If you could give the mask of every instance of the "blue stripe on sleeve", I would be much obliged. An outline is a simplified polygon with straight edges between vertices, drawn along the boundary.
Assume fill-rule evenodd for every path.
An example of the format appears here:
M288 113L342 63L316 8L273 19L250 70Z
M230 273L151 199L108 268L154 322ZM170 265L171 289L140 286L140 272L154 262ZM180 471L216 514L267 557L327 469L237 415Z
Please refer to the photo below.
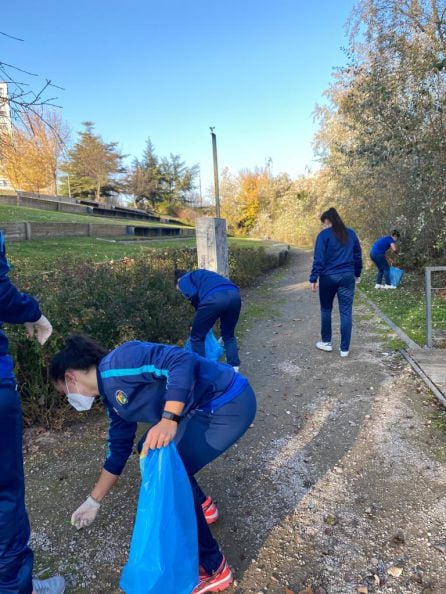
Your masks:
M143 366L135 368L112 369L100 372L101 377L104 379L112 377L119 377L137 375L144 373L153 373L158 376L165 376L167 379L169 375L169 371L165 369L159 369L152 365L143 365Z

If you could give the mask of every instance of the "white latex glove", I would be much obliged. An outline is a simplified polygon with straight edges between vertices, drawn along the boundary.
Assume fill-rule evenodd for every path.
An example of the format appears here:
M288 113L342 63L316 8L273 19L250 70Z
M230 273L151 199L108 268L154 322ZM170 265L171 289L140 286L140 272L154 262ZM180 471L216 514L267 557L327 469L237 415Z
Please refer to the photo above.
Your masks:
M100 507L100 502L95 501L90 495L86 500L72 515L71 520L71 524L77 528L78 530L84 527L88 526L92 524L96 517Z
M24 325L26 329L27 333L30 338L34 338L34 335L42 346L51 335L53 330L52 326L48 319L43 315L35 322L26 322Z
M360 284L361 280L361 277L356 277L356 284Z

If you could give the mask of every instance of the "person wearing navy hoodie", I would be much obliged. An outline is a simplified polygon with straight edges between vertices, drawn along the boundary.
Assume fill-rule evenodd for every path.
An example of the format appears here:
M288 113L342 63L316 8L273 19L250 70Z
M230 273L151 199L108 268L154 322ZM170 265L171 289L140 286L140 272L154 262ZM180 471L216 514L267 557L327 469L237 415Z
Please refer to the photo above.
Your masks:
M315 344L317 348L324 351L332 352L332 327L331 322L333 303L336 295L338 299L341 325L341 334L340 353L342 357L348 357L352 331L352 313L355 285L360 279L362 268L362 256L360 243L355 232L345 226L336 209L332 207L323 213L320 218L324 228L319 234L316 240L312 270L310 276L310 280L312 291L317 291L317 283L319 279L319 293L321 313L321 340Z
M180 291L191 303L195 309L196 313L192 322L190 339L192 350L201 356L205 357L205 339L207 334L213 327L216 321L220 318L220 330L225 349L227 362L238 371L240 364L237 341L234 332L240 315L241 305L240 289L228 279L212 271L200 269L189 272L178 269L175 272L175 280Z
M22 449L22 413L19 393L13 369L14 365L12 358L8 351L8 339L0 329L0 514L0 593L29 594L60 594L64 591L65 585L63 578L58 576L44 580L32 580L33 554L29 546L30 527L25 505L25 491ZM0 312L1 324L24 324L29 337L35 337L42 346L52 333L52 326L46 317L42 315L37 300L31 296L18 290L11 282L8 275L10 267L7 259L3 233L0 230Z
M375 289L395 289L396 287L391 283L390 274L390 266L385 253L390 249L394 254L397 250L396 245L397 240L400 238L400 234L398 230L393 230L391 235L385 236L378 239L373 245L370 252L370 257L376 266L378 270L375 287ZM385 281L384 286L382 283L383 277Z
M109 352L99 344L84 336L71 336L66 339L65 347L53 357L50 366L50 376L58 390L67 395L68 401L78 410L90 410L96 395L101 396L110 419L107 456L98 480L87 500L72 514L72 523L79 529L90 525L95 519L103 499L117 481L132 450L138 422L150 423L151 427L139 442L137 450L145 452L165 446L174 440L191 482L197 523L200 571L199 581L192 594L222 591L229 587L233 581L232 572L210 531L203 507L206 498L194 477L199 470L222 454L242 436L253 421L256 410L255 395L246 378L233 370L231 365L213 362L179 347L136 341L127 342Z

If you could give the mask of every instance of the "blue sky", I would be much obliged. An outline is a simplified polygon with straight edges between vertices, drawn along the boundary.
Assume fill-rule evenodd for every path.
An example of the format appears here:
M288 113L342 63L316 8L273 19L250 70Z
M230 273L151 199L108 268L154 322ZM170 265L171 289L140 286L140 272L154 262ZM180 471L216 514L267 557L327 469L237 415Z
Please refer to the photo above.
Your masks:
M63 115L75 132L83 121L91 120L106 141L118 141L123 153L140 156L149 135L158 154L179 153L189 165L200 164L204 190L212 182L212 158L209 126L215 126L218 142L220 170L227 165L232 171L264 165L269 156L273 161L273 172L288 171L293 177L303 173L307 165L313 168L312 139L315 129L313 110L329 83L333 67L344 64L345 24L355 0L116 0L77 0L71 3L57 0L23 0L19 3L8 2L3 6L0 30L24 39L23 44L0 36L0 59L49 78L66 90L57 92Z

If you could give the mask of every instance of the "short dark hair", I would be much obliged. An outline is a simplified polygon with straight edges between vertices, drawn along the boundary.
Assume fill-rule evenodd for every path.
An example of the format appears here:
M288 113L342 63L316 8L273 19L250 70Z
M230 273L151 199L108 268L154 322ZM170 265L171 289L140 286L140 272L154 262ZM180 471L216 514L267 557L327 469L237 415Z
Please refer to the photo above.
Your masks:
M183 269L178 269L177 267L174 272L174 276L175 284L178 283L179 279L187 273L187 270Z
M99 343L88 337L79 335L66 336L64 348L54 355L50 362L49 373L51 381L64 381L66 370L71 369L87 370L97 365L103 357L109 353L109 350Z
M391 234L394 237L400 238L400 236L401 236L399 231L395 229L394 229Z

